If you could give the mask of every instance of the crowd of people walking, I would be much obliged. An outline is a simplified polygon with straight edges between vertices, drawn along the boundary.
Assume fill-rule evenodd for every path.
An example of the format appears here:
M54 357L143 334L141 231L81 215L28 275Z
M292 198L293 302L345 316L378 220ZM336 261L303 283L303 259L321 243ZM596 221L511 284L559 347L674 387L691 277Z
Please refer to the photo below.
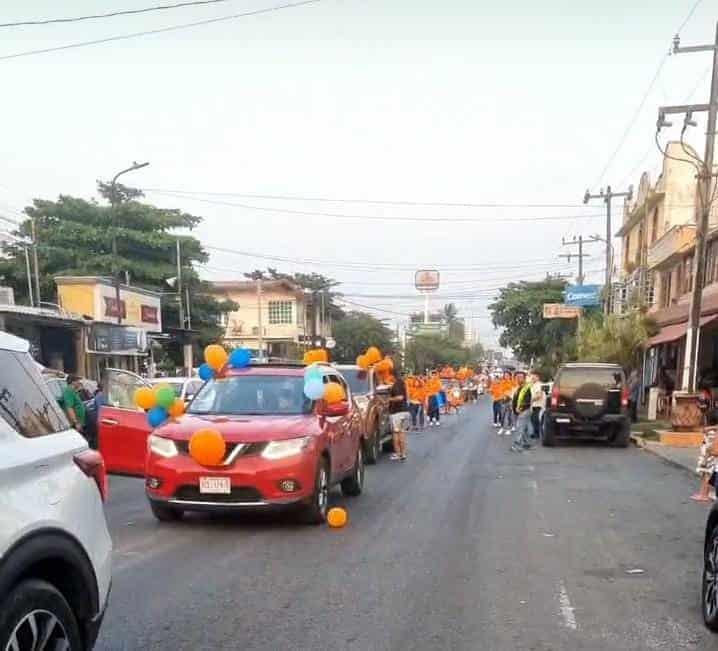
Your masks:
M498 435L515 436L510 450L518 452L531 449L540 435L540 415L546 404L546 395L543 389L539 375L533 371L527 373L520 371L513 373L507 370L501 378L491 380L489 388L493 403L493 423Z

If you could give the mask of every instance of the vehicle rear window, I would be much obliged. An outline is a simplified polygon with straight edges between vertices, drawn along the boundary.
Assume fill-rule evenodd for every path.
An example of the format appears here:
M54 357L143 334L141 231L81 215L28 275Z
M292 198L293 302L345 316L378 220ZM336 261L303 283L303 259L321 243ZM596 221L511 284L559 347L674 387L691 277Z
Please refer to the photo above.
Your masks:
M570 368L562 369L557 380L557 384L561 390L574 390L587 383L598 384L605 389L621 388L623 381L623 372L619 369L593 367L595 368Z
M188 413L197 414L232 415L297 415L311 413L313 402L303 395L304 379L300 376L241 375L213 379L204 384L191 403Z
M364 395L368 393L370 389L369 378L368 372L360 369L342 369L341 372L353 395Z
M3 371L0 381L0 417L22 436L32 438L68 430L70 426L56 399L36 369L32 360L28 354L0 350L0 367Z

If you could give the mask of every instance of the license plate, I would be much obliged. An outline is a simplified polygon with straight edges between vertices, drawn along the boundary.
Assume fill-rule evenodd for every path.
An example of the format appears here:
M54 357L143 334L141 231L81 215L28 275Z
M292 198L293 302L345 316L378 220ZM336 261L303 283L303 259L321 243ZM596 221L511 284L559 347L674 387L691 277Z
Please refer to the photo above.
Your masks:
M229 477L200 477L199 482L199 492L205 494L231 494L231 483Z
M558 423L569 423L571 422L570 419L566 418L557 418L556 421Z

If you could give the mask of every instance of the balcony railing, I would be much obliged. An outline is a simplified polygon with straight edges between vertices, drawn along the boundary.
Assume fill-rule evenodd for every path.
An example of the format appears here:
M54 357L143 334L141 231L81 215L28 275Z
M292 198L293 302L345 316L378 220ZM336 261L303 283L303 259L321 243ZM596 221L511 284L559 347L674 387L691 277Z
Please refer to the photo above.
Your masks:
M673 227L669 230L650 247L648 252L647 263L648 269L658 268L664 266L680 257L694 246L695 242L695 224L686 224Z

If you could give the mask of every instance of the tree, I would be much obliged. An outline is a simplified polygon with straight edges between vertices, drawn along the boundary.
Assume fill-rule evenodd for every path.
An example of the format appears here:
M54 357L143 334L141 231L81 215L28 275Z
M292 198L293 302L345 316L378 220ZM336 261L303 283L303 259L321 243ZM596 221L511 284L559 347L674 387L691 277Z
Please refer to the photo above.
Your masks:
M357 356L364 353L368 347L375 346L385 353L393 351L393 332L384 322L368 314L356 310L348 313L340 320L335 323L333 331L336 346L333 351L333 356L337 361L345 363L354 363Z
M61 194L56 202L37 198L25 209L28 219L22 222L15 234L28 239L32 231L31 222L34 218L37 236L41 295L46 300L56 301L56 290L53 278L58 275L95 275L112 276L115 268L115 259L112 253L112 234L116 232L118 256L117 267L136 286L163 292L163 322L168 326L179 326L177 298L166 280L177 275L175 254L177 238L181 242L183 283L189 289L192 300L192 327L200 331L198 346L220 338L222 331L218 324L221 314L237 308L231 301L219 302L209 294L209 284L201 280L191 265L206 262L208 255L194 236L173 234L174 229L192 229L201 222L201 218L178 210L161 208L137 200L142 196L141 191L118 184L116 188L117 203L115 207ZM23 247L16 242L4 246L5 258L0 258L0 277L13 288L20 300L27 299L27 282ZM111 190L109 184L98 182L99 195L109 200ZM180 363L181 355L177 350L176 361Z
M413 337L406 347L405 354L405 367L417 373L422 373L427 369L434 369L446 365L459 366L467 364L471 359L471 351L463 347L450 337L431 334L421 334Z
M627 371L640 367L645 342L659 330L657 324L641 310L633 309L622 315L610 315L606 317L599 313L584 319L578 338L578 358L582 361L610 362L619 364Z
M465 326L462 320L458 318L458 309L454 303L449 303L444 306L442 312L443 317L446 322L448 331L448 336L452 339L458 342L463 342L465 337Z
M519 361L528 364L532 362L549 374L562 362L573 358L575 351L575 340L576 324L574 320L554 319L548 320L543 318L543 304L548 303L562 303L564 299L563 292L566 284L564 280L548 278L542 281L511 283L500 290L499 297L489 306L494 326L502 329L499 342L502 347L511 348Z

